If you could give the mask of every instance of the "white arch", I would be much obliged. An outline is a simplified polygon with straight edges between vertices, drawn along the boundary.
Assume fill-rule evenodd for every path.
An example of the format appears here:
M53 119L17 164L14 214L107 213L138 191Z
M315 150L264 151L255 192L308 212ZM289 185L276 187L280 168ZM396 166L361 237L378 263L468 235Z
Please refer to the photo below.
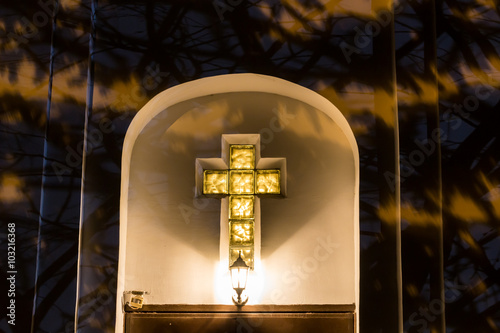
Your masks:
M230 74L205 78L181 84L161 92L140 109L134 118L129 127L124 140L122 158L120 214L119 259L118 272L116 326L115 333L123 332L123 313L122 298L124 287L125 264L124 260L126 252L128 195L131 157L135 143L141 132L154 117L166 109L178 103L200 97L223 93L246 92L260 92L278 95L301 101L324 113L337 124L349 142L353 157L355 170L359 170L359 157L357 144L353 133L347 121L341 112L328 100L314 91L288 81L274 77L264 75L244 73L246 74ZM354 230L356 292L355 290L356 305L359 306L359 172L355 173L355 179Z

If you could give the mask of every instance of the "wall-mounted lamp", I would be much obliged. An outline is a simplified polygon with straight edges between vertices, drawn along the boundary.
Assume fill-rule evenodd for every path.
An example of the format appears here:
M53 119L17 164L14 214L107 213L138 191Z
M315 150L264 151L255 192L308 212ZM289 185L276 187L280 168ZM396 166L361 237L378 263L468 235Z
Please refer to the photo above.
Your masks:
M237 295L237 298L233 295L232 299L236 306L242 306L246 304L248 300L248 296L242 299L241 293L245 290L247 282L248 276L249 267L242 258L240 253L237 259L230 267L232 286L235 291Z

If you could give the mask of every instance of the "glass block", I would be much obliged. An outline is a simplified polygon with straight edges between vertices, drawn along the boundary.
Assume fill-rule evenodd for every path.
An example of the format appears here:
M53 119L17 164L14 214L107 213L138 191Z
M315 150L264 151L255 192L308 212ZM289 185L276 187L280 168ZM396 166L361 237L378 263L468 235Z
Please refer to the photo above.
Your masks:
M229 257L230 259L229 266L233 264L237 259L239 255L240 251L241 253L242 259L244 260L247 265L253 269L254 267L254 250L253 246L249 247L230 246L230 253Z
M229 194L254 194L254 170L231 170L229 176Z
M225 170L205 170L203 180L203 194L228 194L228 172Z
M251 220L238 220L236 221L230 221L230 245L250 246L254 244L254 222Z
M239 196L233 195L235 196L230 196L229 201L229 219L254 219L254 196Z
M230 169L255 169L255 147L252 145L230 145Z
M255 189L256 194L280 194L280 170L257 170L256 176Z

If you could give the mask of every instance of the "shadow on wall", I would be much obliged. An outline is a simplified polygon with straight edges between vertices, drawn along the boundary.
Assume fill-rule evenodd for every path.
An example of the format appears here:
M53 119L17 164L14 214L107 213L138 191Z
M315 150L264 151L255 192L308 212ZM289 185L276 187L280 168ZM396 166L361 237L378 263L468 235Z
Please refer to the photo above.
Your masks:
M263 253L271 254L302 228L329 204L343 197L338 190L346 178L354 177L354 166L351 151L343 134L334 122L324 114L292 99L282 98L277 102L274 95L256 101L252 93L239 94L237 98L230 96L203 97L193 101L180 103L159 114L144 128L134 148L131 165L130 200L130 225L136 216L158 225L159 229L191 246L203 256L219 252L220 199L194 198L195 172L195 158L200 157L221 157L221 134L242 133L261 133L262 157L283 157L287 158L288 195L286 199L265 198L261 200L262 214L262 239ZM164 122L165 117L177 112L180 107L191 109L169 126ZM331 220L324 223L343 223L331 215ZM347 197L352 197L354 189L350 188Z

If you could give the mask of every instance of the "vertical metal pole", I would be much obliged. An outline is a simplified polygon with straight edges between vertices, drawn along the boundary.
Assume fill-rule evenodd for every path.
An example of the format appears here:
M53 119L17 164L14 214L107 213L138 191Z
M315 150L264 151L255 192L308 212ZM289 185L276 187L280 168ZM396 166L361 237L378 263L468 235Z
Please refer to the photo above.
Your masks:
M55 51L54 42L56 26L56 20L59 3L59 1L55 1L52 16L52 21L51 44L50 50L49 73L48 90L46 110L46 121L43 153L42 178L40 198L40 209L38 230L37 243L37 249L35 270L34 293L31 322L31 333L34 333L37 328L36 325L36 313L38 293L40 269L41 241L45 212L44 205L45 207L45 189L47 178L47 168L49 167L49 163L47 159L48 155L48 144L50 129L50 120L52 97L52 90L54 70L54 59Z
M78 247L77 272L76 297L74 327L74 333L78 332L79 318L79 313L81 282L82 277L81 270L81 256L83 228L84 220L85 216L84 212L85 202L85 183L86 163L86 159L88 147L88 128L90 119L92 114L93 98L94 76L94 63L93 58L96 33L96 29L95 25L96 17L97 0L92 0L91 5L91 27L89 39L89 57L87 79L86 109L85 113L84 136L84 144L82 160L82 168L80 200L79 234Z

